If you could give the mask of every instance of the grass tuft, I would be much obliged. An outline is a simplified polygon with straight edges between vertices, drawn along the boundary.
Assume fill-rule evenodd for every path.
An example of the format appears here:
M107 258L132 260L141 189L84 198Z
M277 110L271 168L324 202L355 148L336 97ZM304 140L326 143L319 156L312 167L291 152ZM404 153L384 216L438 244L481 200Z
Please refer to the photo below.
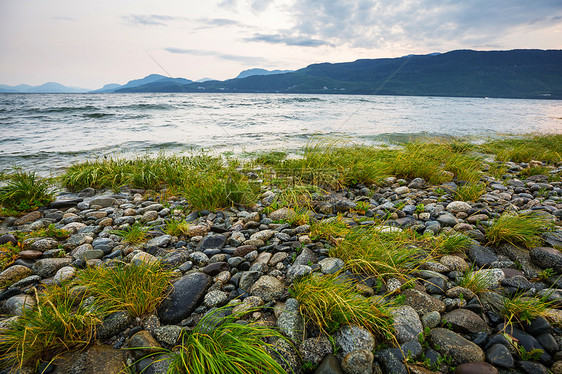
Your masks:
M515 214L507 212L503 214L493 222L491 226L486 231L486 236L490 244L502 242L507 242L516 245L521 245L527 248L531 248L539 245L542 240L541 234L546 231L552 230L555 226L550 218L533 212Z
M548 300L548 294L540 298L528 296L520 293L510 297L504 298L504 304L501 312L506 318L509 323L514 320L520 323L529 323L538 317L542 316L553 306L554 302Z
M471 183L473 182L460 186L459 186L455 192L455 199L462 201L477 201L486 191L486 186L482 183Z
M225 309L219 308L203 317L193 330L182 337L182 343L172 353L172 358L168 373L216 374L230 373L252 373L282 374L286 373L282 366L270 355L269 351L277 352L273 344L266 341L273 339L286 339L277 331L256 323L238 323L237 320L243 316L236 314L223 316ZM278 353L281 357L285 356L282 351Z
M28 362L39 359L52 357L71 349L85 346L91 342L95 334L95 327L106 313L106 309L97 300L93 302L87 302L83 293L73 291L70 284L49 287L40 295L36 294L37 306L27 311L4 331L0 339L0 363L4 363L8 367L14 366L19 367Z
M539 160L547 162L556 163L562 161L562 134L532 134L516 137L505 137L501 139L488 141L481 146L482 150L496 155L496 158L500 161L527 162L534 160Z
M135 265L131 264L117 263L111 267L96 267L88 268L78 273L76 283L87 287L89 292L102 302L106 302L117 310L127 310L135 317L141 316L152 311L165 296L166 291L170 285L170 271L166 270L158 263Z
M347 324L355 324L363 327L377 335L387 339L392 339L394 331L392 318L390 314L390 305L376 302L372 299L364 298L357 292L355 283L336 274L320 276L313 274L292 285L291 294L299 301L301 313L306 320L311 321L324 332L334 332L340 327Z
M121 237L124 242L131 244L137 244L146 241L150 227L144 226L141 222L137 222L132 225L124 227L123 229L117 230L113 230L112 233L117 236Z
M487 291L493 286L493 277L491 273L483 271L475 271L474 269L470 269L457 281L457 285L468 289L472 291L477 294Z
M47 204L53 200L53 195L48 180L40 177L35 172L26 172L19 168L15 168L9 173L2 173L2 178L5 182L4 186L0 187L0 206L9 213L13 213L31 211Z
M173 218L168 222L167 221L164 231L166 234L174 236L184 236L188 234L189 232L189 224L184 220L177 220Z

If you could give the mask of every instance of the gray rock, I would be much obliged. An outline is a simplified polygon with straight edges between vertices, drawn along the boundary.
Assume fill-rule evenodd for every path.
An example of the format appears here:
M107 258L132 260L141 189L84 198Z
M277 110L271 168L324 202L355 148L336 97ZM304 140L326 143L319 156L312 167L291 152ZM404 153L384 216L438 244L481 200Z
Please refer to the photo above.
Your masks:
M375 341L373 335L368 330L356 325L345 325L336 332L336 342L341 348L341 354L344 358L349 352L359 349L364 349L368 351L372 351L374 347Z
M558 250L553 248L547 247L537 247L530 250L530 258L533 263L543 268L550 268L554 269L558 273L562 273L562 253Z
M172 236L168 235L162 235L151 239L147 242L147 247L153 247L151 246L160 247L167 247L170 242Z
M415 309L407 305L393 309L391 313L394 319L395 335L397 340L401 344L417 338L419 334L423 332L423 327L419 317Z
M404 304L412 307L419 313L417 314L423 315L429 312L436 311L441 312L445 311L445 305L442 301L430 296L425 293L415 289L408 289L403 292L405 299Z
M454 365L459 365L464 363L484 361L485 357L484 353L479 346L467 340L455 332L442 328L438 328L431 330L429 338L433 347L442 354L451 356Z
M209 276L200 272L193 272L182 277L174 283L172 291L161 304L158 310L158 314L163 324L174 324L189 316L194 309L198 306L205 293L205 291L211 280Z
M239 289L240 288L245 291L249 291L253 285L259 278L261 275L261 273L256 271L245 271L245 273L244 271L240 277L239 285Z
M104 196L100 196L91 200L89 204L90 207L95 206L100 206L103 208L109 207L113 205L116 201L116 199L111 197Z
M355 350L347 354L343 359L341 363L341 366L345 374L372 374L373 360L374 357L372 352L367 350L359 349L360 350Z
M306 246L295 260L292 266L297 265L307 265L311 264L316 263L317 259L316 255L308 248Z
M220 234L213 234L205 237L200 241L197 247L197 250L202 252L203 251L207 249L221 249L225 246L226 242L226 238L224 235Z
M478 315L472 311L465 309L455 309L448 313L443 316L443 321L451 324L454 330L461 333L468 333L485 332L489 334L490 330L486 322Z
M285 302L285 307L281 313L277 321L277 325L283 334L289 338L297 345L301 343L303 339L304 335L304 321L300 313L298 300L291 298Z
M446 227L453 227L457 224L459 223L458 219L450 213L447 212L440 214L436 220L443 226Z
M6 285L10 285L14 283L31 275L32 271L27 266L19 265L13 265L3 270L5 271L0 272L0 288L2 288Z
M421 321L424 327L434 328L435 327L439 324L441 320L441 316L439 312L435 311L424 314L421 318Z
M99 339L106 339L111 337L125 330L133 320L131 314L126 311L118 311L111 314L103 320L102 324L97 327L97 332L96 337Z
M321 268L322 273L325 274L333 274L341 270L342 270L345 265L344 261L338 258L328 257L318 262Z
M226 292L218 290L214 290L209 292L204 296L204 305L210 308L216 307L220 307L224 305L228 302L228 296Z
M70 266L65 266L58 270L54 276L53 281L59 285L60 285L64 282L73 278L76 274L76 270L74 267Z
M73 259L69 257L63 258L49 258L37 260L34 264L32 268L33 272L43 278L47 278L53 276L59 269L72 263Z
M499 374L498 370L490 364L485 362L471 362L469 363L465 363L458 366L455 371L455 374Z
M58 241L54 239L50 238L45 238L34 241L29 247L30 250L35 250L43 252L57 247L58 245Z
M332 352L332 345L329 339L326 336L322 335L315 338L310 338L305 340L301 343L299 351L302 357L304 364L308 362L314 365L318 364L328 355Z
M286 220L294 216L295 216L295 211L291 209L286 207L284 207L274 211L269 214L269 218L275 221L284 220Z
M165 344L169 346L175 346L179 342L182 332L185 330L179 326L175 325L165 325L167 326L162 326L154 328L154 332L153 334L157 341L161 343L161 344Z
M463 201L453 201L446 206L446 210L453 213L464 212L466 212L472 209L471 205Z
M494 262L499 260L496 255L493 251L488 248L477 245L472 245L469 249L468 254L469 258L474 262L480 267L489 266Z
M356 204L353 202L347 199L339 199L334 205L336 212L347 212L351 210L356 208Z
M20 295L13 296L7 299L2 306L2 311L9 315L14 315L21 316L25 310L30 310L35 307L36 303L34 298L32 296L20 294Z
M280 297L284 294L285 290L284 284L278 279L274 277L265 275L259 278L252 286L250 289L250 294L259 297L266 302L271 301Z
M395 350L391 349L386 349L376 352L375 357L376 361L380 363L386 373L399 374L408 374L408 371L402 362L399 355L396 354Z
M296 282L312 272L312 268L310 266L304 265L292 265L287 272L286 278L288 283Z

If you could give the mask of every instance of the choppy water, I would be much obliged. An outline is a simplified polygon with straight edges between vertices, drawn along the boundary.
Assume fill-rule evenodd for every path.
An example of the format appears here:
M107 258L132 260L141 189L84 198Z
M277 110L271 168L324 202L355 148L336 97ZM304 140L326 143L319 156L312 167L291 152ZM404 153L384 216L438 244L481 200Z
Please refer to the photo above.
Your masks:
M504 133L548 132L562 133L562 101L428 97L322 95L247 94L0 94L0 170L16 165L44 173L58 170L74 162L106 155L155 153L161 150L180 152L201 148L238 154L266 149L297 150L315 134L346 138L369 144L405 136L440 135L486 137Z

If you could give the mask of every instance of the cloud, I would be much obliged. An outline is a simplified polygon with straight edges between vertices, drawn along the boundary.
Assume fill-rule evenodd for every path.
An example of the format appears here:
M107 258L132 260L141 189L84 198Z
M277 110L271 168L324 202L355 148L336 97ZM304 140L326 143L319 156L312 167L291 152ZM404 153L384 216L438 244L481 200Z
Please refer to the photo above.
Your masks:
M241 62L247 65L265 64L268 62L265 58L252 56L237 55L225 53L215 51L192 49L186 49L170 47L164 49L170 53L179 54L185 54L197 56L209 56L231 61Z
M175 17L163 15L128 15L122 17L124 20L126 22L133 25L150 26L167 26L170 21L178 20L178 17Z
M209 19L207 18L200 18L195 20L196 22L201 24L202 26L198 28L202 28L223 27L230 26L241 26L240 22L237 21L232 19L218 18Z
M63 21L77 21L78 19L73 17L59 16L54 16L52 17L54 20Z
M273 34L256 34L252 37L246 38L245 41L256 42L264 42L274 44L283 44L291 46L316 47L326 45L332 45L325 41L321 40L298 36L277 35Z
M368 48L383 47L398 43L407 46L415 46L424 41L441 42L452 41L469 44L477 41L481 43L493 43L516 28L525 27L542 28L562 23L562 0L494 0L465 0L461 2L453 0L395 0L391 2L384 0L297 0L289 10L294 25L287 34L334 44Z

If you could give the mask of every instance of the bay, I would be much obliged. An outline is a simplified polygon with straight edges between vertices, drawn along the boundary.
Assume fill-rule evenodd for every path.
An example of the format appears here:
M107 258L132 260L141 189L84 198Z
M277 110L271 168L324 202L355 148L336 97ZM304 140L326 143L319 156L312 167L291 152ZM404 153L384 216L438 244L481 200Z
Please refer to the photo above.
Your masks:
M562 100L550 100L385 96L253 94L171 94L150 93L146 94L0 94L0 170L16 166L44 174L57 172L75 162L101 157L153 154L160 152L181 153L204 149L216 154L250 155L262 150L297 151L313 138L320 135L336 139L368 144L376 144L425 136L468 136L477 141L504 134L540 133L562 133Z

